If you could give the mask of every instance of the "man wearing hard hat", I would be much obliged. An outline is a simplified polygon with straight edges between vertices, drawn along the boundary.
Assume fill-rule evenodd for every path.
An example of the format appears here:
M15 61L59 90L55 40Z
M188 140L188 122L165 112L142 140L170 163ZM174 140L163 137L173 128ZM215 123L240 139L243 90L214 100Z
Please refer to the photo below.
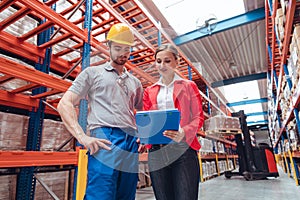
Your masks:
M100 66L93 67L89 67L82 71L73 82L71 87L67 91L59 102L58 109L62 119L67 128L80 144L84 145L89 150L88 159L88 180L86 190L85 199L91 200L134 200L138 178L138 152L139 146L136 136L136 127L134 113L135 109L139 110L142 109L142 99L143 89L140 81L126 70L124 65L130 57L131 48L134 44L134 36L128 25L119 23L112 26L107 35L108 44L110 56L110 62ZM90 131L90 135L86 135L78 123L75 107L81 99L87 97L90 109L88 116L88 126Z

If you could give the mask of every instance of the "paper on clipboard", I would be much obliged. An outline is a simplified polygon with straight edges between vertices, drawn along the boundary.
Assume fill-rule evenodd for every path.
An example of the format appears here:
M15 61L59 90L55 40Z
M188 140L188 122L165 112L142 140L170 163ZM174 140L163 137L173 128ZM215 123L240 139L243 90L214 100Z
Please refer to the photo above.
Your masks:
M163 133L166 130L177 130L179 129L180 117L180 112L176 109L171 109L169 110L161 110L141 111L137 112L135 117L138 131L138 137L139 137L142 144L167 144L173 141L171 139L164 136Z

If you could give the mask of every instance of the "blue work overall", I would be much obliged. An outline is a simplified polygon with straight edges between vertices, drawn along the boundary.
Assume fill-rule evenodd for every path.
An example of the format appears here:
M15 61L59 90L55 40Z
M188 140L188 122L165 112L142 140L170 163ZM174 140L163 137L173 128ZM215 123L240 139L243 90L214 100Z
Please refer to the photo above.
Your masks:
M133 129L125 129L105 127L97 128L91 131L91 136L94 137L108 140L112 143L110 151L102 149L93 155L88 155L88 179L85 197L86 200L134 200L135 198L136 188L138 180L138 145L136 141L136 131Z

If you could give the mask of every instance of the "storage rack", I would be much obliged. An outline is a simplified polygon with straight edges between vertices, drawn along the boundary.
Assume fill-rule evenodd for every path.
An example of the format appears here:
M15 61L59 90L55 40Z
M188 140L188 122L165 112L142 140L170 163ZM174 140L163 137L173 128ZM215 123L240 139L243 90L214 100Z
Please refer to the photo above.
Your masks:
M0 24L0 32L1 54L15 58L0 57L0 83L3 84L13 80L21 80L27 83L15 89L0 89L0 104L10 110L25 110L30 117L26 151L12 152L8 151L0 153L0 168L14 168L22 166L17 192L18 199L34 199L34 193L35 179L33 175L35 166L64 166L68 169L77 165L78 152L58 152L52 153L39 151L42 133L43 120L46 115L59 116L55 110L61 96L67 89L80 70L90 65L92 66L104 63L109 59L109 53L105 43L105 36L111 25L117 22L124 22L135 30L136 44L133 48L130 61L126 65L127 69L141 80L144 88L158 80L159 75L153 66L153 56L155 48L160 44L167 43L174 44L170 37L136 0L111 1L91 0L65 0L62 6L58 0L41 1L37 0L1 0L0 5L0 11L3 15ZM197 85L203 98L203 106L206 118L217 112L230 116L230 111L224 102L209 85L198 71L180 50L180 64L177 72L181 77L193 80ZM21 33L9 31L19 26L19 20L28 20L36 24L30 29ZM87 111L84 103L79 118L83 119L82 125L84 126L84 115ZM80 16L73 20L72 15ZM70 161L63 163L62 158ZM47 162L51 153L51 161ZM28 159L31 154L32 162ZM8 158L14 162L8 162Z
M276 153L278 153L279 148L282 152L278 158L283 158L284 168L291 172L296 183L298 186L300 177L299 172L299 148L292 150L289 135L290 130L288 127L292 120L296 120L295 131L299 139L300 131L299 110L300 104L299 87L299 71L297 66L294 68L295 72L291 71L288 66L295 58L292 52L291 46L295 25L300 23L300 18L299 14L300 8L300 2L295 0L282 1L275 0L271 1L265 0L266 32L266 45L269 57L268 66L269 111L269 129L270 133ZM281 28L281 32L279 33L280 28L277 19L282 16L284 24ZM288 147L283 143L287 141ZM283 94L287 91L288 95ZM286 90L282 89L287 86Z

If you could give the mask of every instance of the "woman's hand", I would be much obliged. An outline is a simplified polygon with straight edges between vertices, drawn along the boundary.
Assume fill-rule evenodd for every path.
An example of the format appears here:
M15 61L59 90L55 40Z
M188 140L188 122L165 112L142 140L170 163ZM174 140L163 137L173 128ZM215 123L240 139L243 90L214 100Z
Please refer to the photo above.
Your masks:
M167 130L163 132L163 135L169 138L178 143L182 141L185 138L185 134L183 129L181 128L177 131L171 130Z

